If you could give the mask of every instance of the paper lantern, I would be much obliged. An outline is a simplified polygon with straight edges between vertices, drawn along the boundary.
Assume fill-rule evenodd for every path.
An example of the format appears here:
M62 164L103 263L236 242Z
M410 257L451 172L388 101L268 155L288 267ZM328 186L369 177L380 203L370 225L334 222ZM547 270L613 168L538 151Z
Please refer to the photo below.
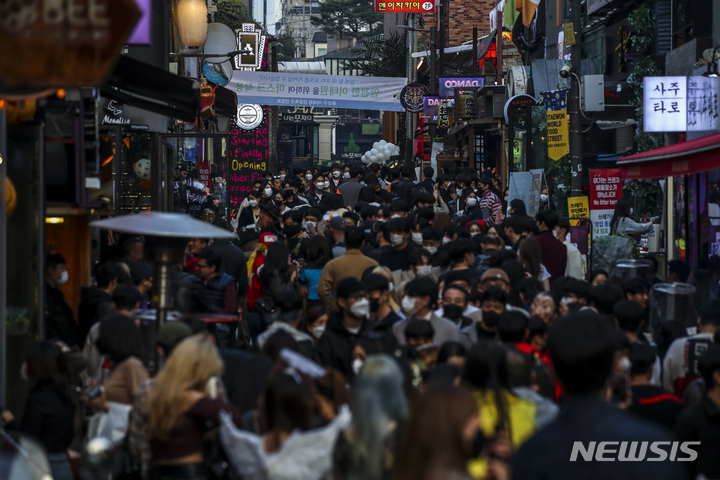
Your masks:
M186 46L193 47L200 47L205 43L207 36L207 31L208 27L207 18L208 12L206 0L178 0L176 7L176 19L179 38Z
M151 175L151 163L149 159L140 159L139 161L133 164L133 170L136 176L141 179L144 180L150 179Z

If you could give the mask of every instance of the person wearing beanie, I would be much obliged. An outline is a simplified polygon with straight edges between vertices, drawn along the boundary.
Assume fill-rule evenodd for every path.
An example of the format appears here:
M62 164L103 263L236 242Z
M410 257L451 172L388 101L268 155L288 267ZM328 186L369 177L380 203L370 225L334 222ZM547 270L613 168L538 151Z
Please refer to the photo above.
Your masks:
M348 381L354 376L351 359L353 346L358 337L365 331L367 321L370 315L370 302L366 297L366 290L362 283L356 277L346 277L338 282L336 292L336 304L338 312L333 315L328 322L326 330L319 340L314 353L314 359L322 365L340 371Z

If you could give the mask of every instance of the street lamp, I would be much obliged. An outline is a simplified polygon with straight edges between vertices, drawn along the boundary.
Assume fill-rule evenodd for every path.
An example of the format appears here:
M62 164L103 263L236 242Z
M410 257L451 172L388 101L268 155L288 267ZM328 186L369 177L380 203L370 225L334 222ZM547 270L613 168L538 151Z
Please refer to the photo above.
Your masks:
M183 43L189 47L200 47L205 43L208 31L208 24L207 20L208 10L206 0L179 0L176 5L176 17L178 30L178 34Z

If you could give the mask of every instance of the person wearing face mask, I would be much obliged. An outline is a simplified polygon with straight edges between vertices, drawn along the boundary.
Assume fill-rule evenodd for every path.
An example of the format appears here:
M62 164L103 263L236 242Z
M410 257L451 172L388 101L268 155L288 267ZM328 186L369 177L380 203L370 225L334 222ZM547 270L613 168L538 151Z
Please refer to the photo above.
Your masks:
M69 276L67 271L65 258L59 254L51 254L46 257L45 270L45 284L46 288L45 303L45 311L46 325L45 337L49 339L59 339L69 346L79 345L78 327L71 308L66 301L64 294L58 287L67 283Z
M415 274L415 278L422 277L429 277L435 279L439 276L439 269L434 268L432 265L432 260L433 256L425 249L421 250L417 249L408 257L408 265L411 272ZM403 292L405 282L398 287L398 292Z
M555 211L556 209L555 205L552 201L549 194L547 186L543 186L541 190L540 199L540 209L547 209Z
M345 181L342 177L342 166L338 163L334 163L331 167L331 171L329 180L330 182L330 190L334 192L338 192L338 187Z
M339 312L331 316L324 332L317 345L312 358L321 365L338 370L348 381L354 377L352 365L352 352L355 342L366 329L366 324L370 315L370 302L366 297L366 292L362 283L356 277L346 277L339 281L335 290L336 304Z
M438 287L432 279L426 277L411 280L404 288L404 295L401 301L401 306L405 319L393 325L393 332L400 344L406 344L405 329L412 319L430 321L434 331L433 344L440 345L447 341L459 341L460 337L457 326L451 322L434 314L433 309L436 304L438 296Z
M442 232L438 229L434 227L426 227L422 233L423 241L422 248L427 251L433 256L433 260L436 256L438 251L443 243L443 236Z
M273 191L272 183L268 181L266 181L262 188L262 199L266 201L270 201L274 199L274 189Z
M332 293L337 292L338 286L341 280L347 277L353 277L360 280L367 268L379 266L377 262L361 253L361 249L363 245L365 237L365 233L361 227L348 227L345 231L345 237L346 251L342 256L335 258L327 263L323 269L320 278L317 289L318 296L326 308L332 308L335 303Z
M475 246L471 239L464 238L458 238L446 246L445 250L451 263L451 269L439 276L439 283L446 281L447 276L452 272L460 272L469 284L473 278L479 277L483 274L476 269L470 268L473 264L475 260Z
M458 212L456 215L464 216L471 221L479 221L484 219L484 215L475 192L469 188L463 191L461 198L464 210Z
M463 315L468 306L468 298L469 294L467 290L457 285L452 284L445 287L442 295L443 305L443 311L442 316L452 322L461 330L472 325L474 321Z
M423 238L422 233L424 229L430 226L428 221L425 219L420 217L416 217L412 222L411 237L411 241L414 243L416 247L421 248L423 245Z
M350 168L347 173L348 177L342 181L337 190L341 194L345 206L354 208L358 201L360 193L364 186L360 183L362 176L362 171L360 167L355 166Z
M322 305L319 305L308 308L303 321L300 325L299 330L312 336L315 344L317 344L319 340L323 335L327 327L327 324L329 320L329 313Z
M380 255L379 263L394 272L398 270L408 270L407 260L409 256L417 247L410 241L410 232L411 230L409 221L405 218L394 218L388 222L387 227L390 233L390 240L392 248L385 251Z
M386 345L391 347L397 343L392 332L392 326L403 318L392 309L389 300L390 295L389 286L389 282L385 276L378 274L370 274L363 280L363 284L370 302L370 316L368 324L369 329L383 334L383 340Z
M499 198L491 190L492 182L490 178L482 177L479 181L479 190L483 192L479 201L479 206L483 213L485 219L490 221L497 226L503 218L502 209L502 204Z
M297 260L299 256L300 246L303 239L306 235L302 234L302 229L303 213L298 210L287 210L283 216L283 234L285 238L285 242L290 250L293 260Z
M497 325L502 314L506 311L507 293L502 289L498 287L487 287L482 294L480 304L482 312L482 320L463 329L462 334L465 338L464 340L473 344L483 340L495 340L497 337Z

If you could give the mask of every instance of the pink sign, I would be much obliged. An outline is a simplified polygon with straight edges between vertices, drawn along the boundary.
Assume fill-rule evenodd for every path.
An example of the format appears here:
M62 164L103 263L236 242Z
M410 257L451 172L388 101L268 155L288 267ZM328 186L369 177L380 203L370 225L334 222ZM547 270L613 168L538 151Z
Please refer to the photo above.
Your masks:
M212 192L212 184L210 176L210 167L208 162L198 162L199 177L199 181L205 185L208 189L211 194Z

